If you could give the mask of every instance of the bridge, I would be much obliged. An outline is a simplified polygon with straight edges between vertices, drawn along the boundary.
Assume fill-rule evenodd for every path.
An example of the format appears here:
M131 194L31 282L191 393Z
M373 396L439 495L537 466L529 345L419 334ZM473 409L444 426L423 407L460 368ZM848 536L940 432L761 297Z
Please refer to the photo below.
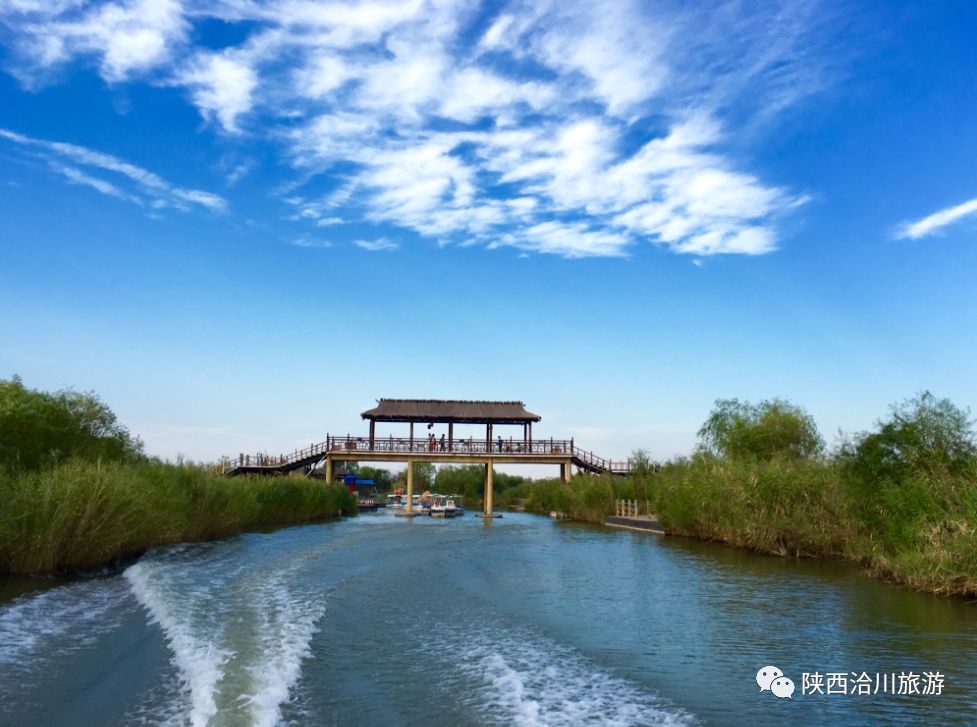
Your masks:
M362 417L370 422L368 435L327 435L325 440L287 454L239 454L237 458L222 458L222 472L228 476L248 474L263 475L280 475L300 471L308 475L321 468L327 482L333 480L334 462L406 462L408 503L413 492L413 462L425 462L443 464L482 464L487 469L483 517L492 517L492 490L493 468L494 464L551 464L559 466L561 480L570 480L572 465L580 470L597 474L627 475L635 466L631 460L610 461L575 445L574 439L533 439L532 424L542 417L525 410L522 402L380 399L377 407L362 413ZM409 436L377 437L376 422L409 423ZM455 437L455 424L485 425L485 436ZM447 431L440 434L430 433L421 438L415 437L414 426L421 423L430 430L437 424L447 425ZM520 437L495 435L494 426L521 426Z

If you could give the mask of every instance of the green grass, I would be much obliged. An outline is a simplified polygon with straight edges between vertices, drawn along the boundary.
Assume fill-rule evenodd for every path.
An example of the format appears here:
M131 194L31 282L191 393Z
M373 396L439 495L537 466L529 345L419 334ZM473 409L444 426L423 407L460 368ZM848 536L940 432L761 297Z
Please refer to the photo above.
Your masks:
M977 466L953 472L931 468L912 473L896 482L877 483L868 495L862 484L853 481L841 463L804 460L780 460L747 463L702 456L665 465L659 472L627 478L575 476L568 485L552 479L533 484L526 501L527 510L540 513L559 510L580 521L601 522L614 512L614 499L646 500L668 533L718 541L778 556L839 558L859 562L870 575L918 589L945 595L977 596Z
M0 574L72 573L138 555L150 548L171 543L214 539L253 529L315 520L356 512L355 502L345 489L299 478L223 478L200 466L152 462L103 464L71 460L56 467L29 472L0 471Z

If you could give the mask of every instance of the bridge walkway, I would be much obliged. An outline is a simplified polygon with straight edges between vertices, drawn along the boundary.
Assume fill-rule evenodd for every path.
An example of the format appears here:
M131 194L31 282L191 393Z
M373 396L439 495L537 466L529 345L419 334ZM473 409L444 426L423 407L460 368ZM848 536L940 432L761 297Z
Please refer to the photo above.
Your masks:
M633 460L609 460L576 446L573 439L490 440L469 438L433 441L401 437L371 438L348 435L327 435L326 440L286 454L272 455L261 453L251 455L241 454L236 458L225 457L221 459L222 472L228 476L248 474L281 475L296 471L310 472L326 460L427 461L442 463L484 463L488 458L497 463L549 464L574 465L580 470L596 474L628 475L635 467Z

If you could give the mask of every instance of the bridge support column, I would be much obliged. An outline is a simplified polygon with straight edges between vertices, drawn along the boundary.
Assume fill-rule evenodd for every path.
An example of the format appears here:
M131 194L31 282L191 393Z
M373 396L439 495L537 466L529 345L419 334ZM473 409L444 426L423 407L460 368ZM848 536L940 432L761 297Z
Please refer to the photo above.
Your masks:
M331 456L327 455L325 463L324 472L324 476L326 484L330 484L333 480L333 461Z
M483 516L489 518L493 517L492 509L493 507L493 463L490 458L486 464L486 474L483 504L484 509Z
M561 482L566 483L570 482L571 474L571 461L569 460L565 463L560 465L560 476Z
M405 510L409 513L413 513L413 503L412 499L413 491L413 460L408 459L407 464L406 476L407 488L407 504Z

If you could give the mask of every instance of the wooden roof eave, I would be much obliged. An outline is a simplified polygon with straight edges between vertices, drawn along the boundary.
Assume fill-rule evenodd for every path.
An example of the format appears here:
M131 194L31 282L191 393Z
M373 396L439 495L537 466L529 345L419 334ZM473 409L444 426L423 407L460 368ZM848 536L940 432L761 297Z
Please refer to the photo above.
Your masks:
M420 416L410 417L370 416L364 413L361 418L377 422L396 423L436 423L473 424L488 424L519 425L538 422L542 417L531 417L516 419L446 417L424 417Z
M540 416L526 410L522 402L461 401L453 400L429 400L379 399L376 407L361 413L362 418L376 422L407 423L507 424L514 425L527 424L540 421Z

